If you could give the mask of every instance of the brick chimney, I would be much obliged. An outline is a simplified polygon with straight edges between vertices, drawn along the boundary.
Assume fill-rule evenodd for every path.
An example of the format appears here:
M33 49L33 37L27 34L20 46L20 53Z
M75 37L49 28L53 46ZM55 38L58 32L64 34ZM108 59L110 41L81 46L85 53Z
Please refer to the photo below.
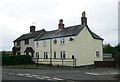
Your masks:
M30 33L33 32L35 32L35 29L36 27L32 25L31 27L30 25Z
M63 19L60 19L59 22L58 27L59 29L63 29L64 28Z
M87 20L85 10L82 14L81 21L82 26L83 24L87 24Z

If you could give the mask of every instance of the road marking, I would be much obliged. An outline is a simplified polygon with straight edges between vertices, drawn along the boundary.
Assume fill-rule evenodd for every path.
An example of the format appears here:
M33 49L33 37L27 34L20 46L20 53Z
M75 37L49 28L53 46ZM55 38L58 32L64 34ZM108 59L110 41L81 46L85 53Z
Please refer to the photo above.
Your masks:
M25 73L25 75L31 75L26 73Z
M49 80L54 80L52 79L46 79Z
M43 79L45 78L37 77L35 78L39 79Z
M17 74L17 75L26 77L39 79L52 80L62 80L64 79L57 78L53 78L45 76L39 75L33 75L25 73L23 74ZM8 74L12 74L14 73L10 73Z
M18 74L16 75L23 76L24 76L24 74Z
M45 77L42 78L51 78L49 77L43 76Z
M34 77L38 76L40 75L31 75Z
M85 74L95 75L99 75L101 74L93 73L86 73Z
M51 79L58 80L62 80L64 79L57 78L53 78Z
M117 73L86 73L84 74L95 75L103 75L114 74L119 74Z
M28 77L34 77L32 76L25 76Z

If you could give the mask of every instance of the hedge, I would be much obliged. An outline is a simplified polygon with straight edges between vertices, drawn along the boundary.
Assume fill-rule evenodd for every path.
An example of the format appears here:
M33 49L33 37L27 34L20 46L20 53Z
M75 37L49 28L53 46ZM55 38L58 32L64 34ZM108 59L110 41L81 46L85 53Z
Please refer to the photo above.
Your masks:
M19 65L28 64L32 64L32 57L28 55L2 55L2 65Z

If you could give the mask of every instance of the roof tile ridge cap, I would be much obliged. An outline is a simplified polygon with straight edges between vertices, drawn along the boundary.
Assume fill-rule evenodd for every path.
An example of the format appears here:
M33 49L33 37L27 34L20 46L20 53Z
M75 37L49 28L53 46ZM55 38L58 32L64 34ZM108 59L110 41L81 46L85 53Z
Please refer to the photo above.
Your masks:
M77 26L83 26L80 24L76 25L72 25L64 28L65 29Z
M44 28L43 29L35 31L36 32L42 31L46 31Z

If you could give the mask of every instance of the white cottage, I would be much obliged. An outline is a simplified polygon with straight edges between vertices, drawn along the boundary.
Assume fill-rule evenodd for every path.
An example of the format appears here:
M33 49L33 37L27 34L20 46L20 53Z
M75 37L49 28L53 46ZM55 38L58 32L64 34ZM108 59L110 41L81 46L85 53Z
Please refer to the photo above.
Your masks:
M44 64L60 65L67 66L79 66L94 65L94 61L103 61L103 39L99 36L91 31L88 26L87 24L87 20L85 12L82 13L81 21L81 25L77 25L68 27L64 27L63 21L62 19L59 21L58 28L57 30L49 31L44 32L43 34L36 39L35 40L35 50L36 56L33 58L39 58L38 61L39 63Z
M45 30L44 29L36 31L35 30L36 27L32 25L31 27L30 25L30 33L24 34L19 37L15 40L12 42L14 42L14 46L12 50L13 50L14 55L32 55L30 56L34 57L35 47L34 49L35 45L34 47L35 43L34 40L39 36L45 32Z

